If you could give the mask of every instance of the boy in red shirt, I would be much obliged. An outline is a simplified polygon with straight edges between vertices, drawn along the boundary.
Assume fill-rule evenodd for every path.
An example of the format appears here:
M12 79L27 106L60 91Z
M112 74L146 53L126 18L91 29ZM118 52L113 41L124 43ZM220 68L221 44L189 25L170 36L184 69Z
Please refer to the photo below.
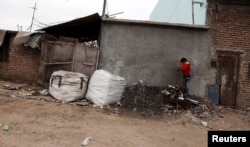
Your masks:
M187 84L191 77L191 65L187 60L186 58L181 58L180 62L183 64L178 66L178 70L182 71L183 75L183 84L182 82L184 90L183 92L185 97L186 96L188 95L188 89Z

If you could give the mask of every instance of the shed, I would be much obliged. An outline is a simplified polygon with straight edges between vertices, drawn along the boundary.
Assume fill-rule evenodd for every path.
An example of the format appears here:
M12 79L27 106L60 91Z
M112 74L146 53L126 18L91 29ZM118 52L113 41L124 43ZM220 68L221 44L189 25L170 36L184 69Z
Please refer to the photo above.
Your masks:
M1 31L0 38L1 55L3 54L6 60L0 62L1 70L0 76L10 79L21 79L29 81L35 81L44 86L48 85L50 76L54 71L63 70L83 73L85 75L90 77L97 67L98 62L99 50L98 40L101 26L101 18L98 13L96 13L85 17L76 19L71 21L41 29L34 32Z

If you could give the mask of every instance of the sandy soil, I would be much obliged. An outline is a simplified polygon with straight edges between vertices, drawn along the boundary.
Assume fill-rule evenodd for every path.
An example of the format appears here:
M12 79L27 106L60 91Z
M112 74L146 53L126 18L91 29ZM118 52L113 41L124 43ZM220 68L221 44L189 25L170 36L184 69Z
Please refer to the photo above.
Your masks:
M92 140L86 145L90 147L167 147L207 147L207 132L210 130L250 130L250 111L215 106L218 113L208 114L203 114L207 117L199 118L189 111L184 111L179 114L171 114L167 113L161 117L145 117L141 112L135 111L122 107L116 108L112 106L106 109L102 109L98 107L94 107L90 104L86 106L86 100L83 105L75 103L70 103L64 104L57 101L49 96L37 96L23 97L24 90L16 89L8 90L2 88L4 84L14 84L4 81L0 81L0 147L74 147L81 146L81 144L86 137L92 137ZM27 91L31 91L36 88L31 85L25 85ZM2 129L7 124L9 128L7 131ZM24 87L23 83L18 86ZM17 83L14 87L18 87Z

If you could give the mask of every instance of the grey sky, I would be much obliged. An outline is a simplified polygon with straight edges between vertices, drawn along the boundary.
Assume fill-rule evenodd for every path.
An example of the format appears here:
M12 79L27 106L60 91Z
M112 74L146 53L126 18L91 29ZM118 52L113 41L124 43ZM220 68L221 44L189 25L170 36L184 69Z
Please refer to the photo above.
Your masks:
M0 25L0 29L13 30L17 30L17 25L22 26L22 31L27 31L31 23L33 12L32 6L33 8L36 2L37 8L35 12L35 19L33 27L33 30L40 28L36 25L45 26L42 23L50 25L60 22L67 21L81 17L87 16L97 12L101 15L103 7L103 0L0 0L0 18L1 22ZM124 13L116 15L116 18L123 19L148 20L150 15L158 0L107 0L107 13L111 15L117 13L124 12Z

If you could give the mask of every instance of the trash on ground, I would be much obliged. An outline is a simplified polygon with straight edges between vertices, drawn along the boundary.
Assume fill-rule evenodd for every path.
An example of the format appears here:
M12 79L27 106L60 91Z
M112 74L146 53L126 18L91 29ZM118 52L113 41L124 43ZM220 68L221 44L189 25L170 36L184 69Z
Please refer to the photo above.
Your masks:
M8 125L4 125L2 128L3 131L9 131L9 126Z
M82 146L86 146L88 143L89 145L89 143L92 139L92 137L86 137L81 144Z
M7 85L3 85L3 88L6 89L8 89L12 86L5 84Z
M19 98L20 96L21 95L17 92L15 92L9 95L11 96L9 97L14 98Z
M12 90L18 90L25 86L27 84L23 84L19 85L21 84L14 86L9 85L11 84L5 84L4 86L3 84L3 89Z
M204 121L202 121L201 124L205 127L209 126L208 125L208 122Z
M86 99L82 99L80 100L79 100L69 103L70 104L77 106L88 106L89 105L89 101Z
M182 87L177 85L178 86L168 85L169 86L165 89L161 91L162 93L168 96L168 97L173 99L174 98L178 99L179 100L184 100L184 97L182 91Z
M198 105L199 103L199 101L194 100L190 98L185 98L194 104Z
M49 94L49 90L48 89L44 89L44 90L39 91L40 94L45 96Z

